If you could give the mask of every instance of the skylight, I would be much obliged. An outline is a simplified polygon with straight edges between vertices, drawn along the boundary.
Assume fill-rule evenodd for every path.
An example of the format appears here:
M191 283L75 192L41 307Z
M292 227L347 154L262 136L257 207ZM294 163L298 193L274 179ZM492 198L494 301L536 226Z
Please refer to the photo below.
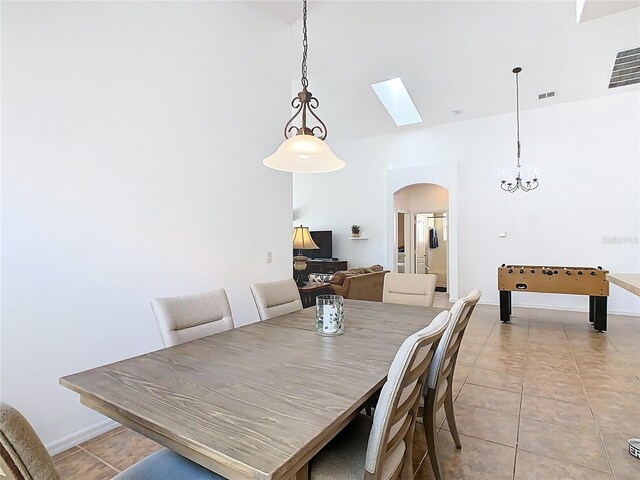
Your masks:
M374 91L390 115L398 126L421 123L422 119L415 106L401 78L396 78L376 83L371 85Z

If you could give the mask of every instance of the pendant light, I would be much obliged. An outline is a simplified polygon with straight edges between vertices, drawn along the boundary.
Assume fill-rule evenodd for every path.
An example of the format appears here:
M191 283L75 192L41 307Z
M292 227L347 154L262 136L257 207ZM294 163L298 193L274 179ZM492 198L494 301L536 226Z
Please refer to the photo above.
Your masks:
M324 141L327 135L326 126L314 111L319 105L318 100L307 89L308 85L307 72L307 52L308 48L307 29L307 0L303 0L303 45L301 90L291 103L296 112L285 126L284 131L285 140L280 146L275 153L263 160L263 165L276 170L298 173L324 173L344 169L345 163L333 154L329 147ZM314 117L320 124L309 128L307 124L307 114ZM292 125L293 121L300 115L301 117L301 126Z
M503 172L503 179L501 182L501 188L505 191L512 193L516 192L519 189L525 192L536 189L539 184L536 169L526 172L526 178L523 182L521 171L521 163L520 159L521 155L520 132L519 111L519 80L518 76L522 69L521 67L516 67L511 71L515 74L516 90L516 116L517 138L517 163L514 174L515 178L513 181L510 175Z

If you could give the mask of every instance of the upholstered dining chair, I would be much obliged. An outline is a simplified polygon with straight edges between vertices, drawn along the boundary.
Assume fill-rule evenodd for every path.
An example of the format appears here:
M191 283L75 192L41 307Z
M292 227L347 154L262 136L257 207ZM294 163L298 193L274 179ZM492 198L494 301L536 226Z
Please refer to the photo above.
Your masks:
M165 347L168 347L225 331L233 329L234 325L229 301L224 288L203 293L176 297L156 298L151 301L151 306Z
M430 366L427 381L424 388L423 426L425 430L428 452L434 476L438 480L442 478L437 455L436 440L437 427L436 422L436 414L444 406L450 433L457 448L461 448L461 443L458 435L453 405L453 383L456 364L460 347L465 331L475 307L481 296L481 290L474 290L465 297L458 300L451 309L451 319L447 329L442 337Z
M0 465L4 473L12 480L61 480L50 457L41 441L27 420L17 410L5 403L0 403ZM115 476L113 480L224 480L224 478L169 450L162 449L137 463Z
M384 279L383 296L383 302L387 303L411 305L431 307L433 305L437 276L433 274L413 274L387 273Z
M267 320L274 317L304 309L303 308L296 282L292 279L263 283L254 283L250 287L258 312L261 321Z
M417 412L429 366L439 341L449 323L449 311L440 313L429 326L408 337L400 347L391 365L386 382L382 388L377 406L373 418L360 414L322 450L314 458L310 465L309 475L310 480L390 480L399 477L407 480L413 478L412 451L412 444Z

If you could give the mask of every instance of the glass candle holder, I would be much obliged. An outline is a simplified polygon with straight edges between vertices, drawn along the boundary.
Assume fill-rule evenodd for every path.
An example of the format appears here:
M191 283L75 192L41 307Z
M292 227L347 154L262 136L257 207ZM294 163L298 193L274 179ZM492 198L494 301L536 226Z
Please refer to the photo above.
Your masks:
M331 336L342 335L344 332L344 298L339 295L319 295L316 300L316 331L319 335L326 336Z

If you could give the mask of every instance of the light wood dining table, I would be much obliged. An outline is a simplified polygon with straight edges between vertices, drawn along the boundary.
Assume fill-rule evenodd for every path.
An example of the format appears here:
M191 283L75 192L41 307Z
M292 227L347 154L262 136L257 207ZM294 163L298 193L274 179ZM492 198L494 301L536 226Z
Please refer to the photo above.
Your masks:
M303 310L61 378L62 385L80 394L80 402L230 480L307 479L308 463L361 409L363 404L383 385L395 353L405 338L429 324L442 309L350 300L345 300L345 334L337 337L325 337L315 334L315 306Z

